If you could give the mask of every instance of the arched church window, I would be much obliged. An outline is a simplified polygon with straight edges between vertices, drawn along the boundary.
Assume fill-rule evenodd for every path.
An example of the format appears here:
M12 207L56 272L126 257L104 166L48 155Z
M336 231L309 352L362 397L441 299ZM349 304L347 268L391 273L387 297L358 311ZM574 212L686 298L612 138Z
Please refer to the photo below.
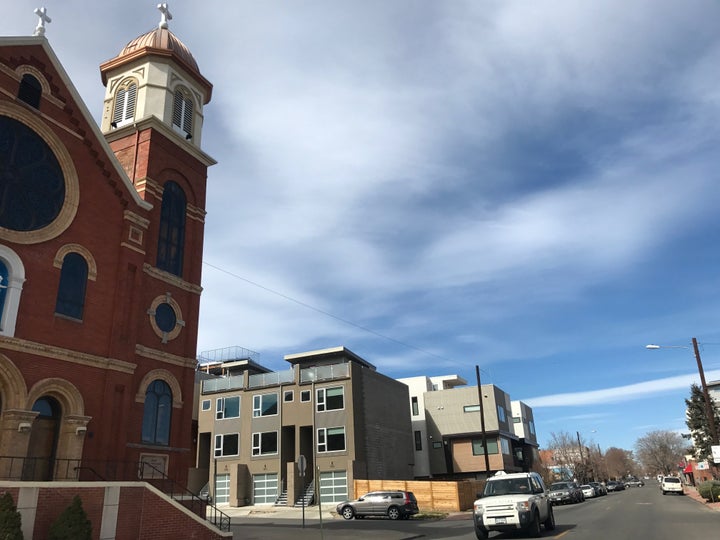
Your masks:
M39 108L42 94L42 88L40 83L37 78L32 75L26 73L23 76L20 83L18 94L18 99L37 109Z
M173 127L178 130L184 133L188 139L192 137L193 117L193 103L191 97L185 93L182 89L178 88L175 92L174 98L173 115Z
M9 281L9 272L7 267L4 261L0 260L0 330L2 330L4 326L6 300Z
M145 396L142 430L142 441L146 443L162 445L168 445L170 437L170 430L172 410L172 393L168 384L164 380L156 379L148 387Z
M56 313L77 319L82 320L83 314L88 274L88 266L86 261L80 254L71 252L64 257L62 265L55 310Z
M115 97L115 104L113 112L112 127L119 127L130 122L134 119L137 94L137 84L133 81L129 81L120 86Z
M184 251L186 206L186 198L182 189L176 182L170 181L164 185L161 211L157 258L157 267L178 276L182 276Z

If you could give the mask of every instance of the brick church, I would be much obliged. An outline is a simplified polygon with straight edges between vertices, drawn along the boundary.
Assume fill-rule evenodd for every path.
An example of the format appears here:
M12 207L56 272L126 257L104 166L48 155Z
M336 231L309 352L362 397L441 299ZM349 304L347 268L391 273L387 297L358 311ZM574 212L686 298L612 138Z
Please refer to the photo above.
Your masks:
M190 468L195 466L195 446L192 419L206 196L207 168L216 162L201 149L204 107L211 99L212 85L201 73L191 52L168 28L169 13L162 3L159 26L129 42L116 56L99 66L106 92L99 128L45 36L46 13L38 9L39 22L33 37L0 37L0 478L50 481L68 478L90 469L106 480L131 480L112 476L122 463L135 463L135 480L142 461L184 484Z

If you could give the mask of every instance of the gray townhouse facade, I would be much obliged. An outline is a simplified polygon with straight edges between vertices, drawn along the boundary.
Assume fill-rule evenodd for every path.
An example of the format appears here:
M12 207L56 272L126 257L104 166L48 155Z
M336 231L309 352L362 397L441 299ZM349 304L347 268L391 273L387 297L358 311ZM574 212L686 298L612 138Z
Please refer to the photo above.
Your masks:
M455 375L438 377L413 377L398 380L408 386L414 439L416 478L484 478L497 471L516 472L531 470L538 459L538 445L532 409L521 401L511 401L509 394L494 385L481 385L484 421L484 445L478 386L466 386L464 379ZM487 449L489 471L486 467L485 445Z
M270 371L251 358L233 358L202 364L199 369L205 372L200 389L198 419L198 474L206 474L212 495L217 503L238 506L250 504L272 504L286 500L290 505L317 488L322 504L340 502L352 495L354 479L408 479L413 477L414 456L407 386L376 371L374 366L343 346L284 356L291 367L283 371ZM300 475L299 462L305 462L305 476Z

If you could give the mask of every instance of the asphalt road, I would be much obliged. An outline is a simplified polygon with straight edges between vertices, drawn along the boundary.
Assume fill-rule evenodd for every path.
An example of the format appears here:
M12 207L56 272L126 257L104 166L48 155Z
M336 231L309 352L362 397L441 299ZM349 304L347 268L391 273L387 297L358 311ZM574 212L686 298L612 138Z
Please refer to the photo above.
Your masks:
M652 484L641 488L633 488L577 504L555 507L556 531L542 531L542 538L563 538L567 540L703 540L720 538L720 512L710 510L689 497L673 495L663 496L658 487ZM393 521L385 519L344 520L340 518L324 521L321 529L318 520L307 520L303 529L301 521L292 519L233 518L234 540L338 540L361 539L387 540L442 539L475 540L470 512L454 519ZM522 537L506 534L491 533L490 538L505 539Z

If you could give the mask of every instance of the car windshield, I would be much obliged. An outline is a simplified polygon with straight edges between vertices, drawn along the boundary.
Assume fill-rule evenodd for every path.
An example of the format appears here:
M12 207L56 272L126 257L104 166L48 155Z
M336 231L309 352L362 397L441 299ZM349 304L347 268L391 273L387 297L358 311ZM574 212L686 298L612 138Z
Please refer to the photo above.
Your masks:
M528 478L516 478L512 479L504 479L488 481L485 486L483 497L513 494L525 494L531 492Z
M569 489L569 484L568 484L564 482L557 482L559 483L554 483L550 486L550 490L552 491L565 490Z

